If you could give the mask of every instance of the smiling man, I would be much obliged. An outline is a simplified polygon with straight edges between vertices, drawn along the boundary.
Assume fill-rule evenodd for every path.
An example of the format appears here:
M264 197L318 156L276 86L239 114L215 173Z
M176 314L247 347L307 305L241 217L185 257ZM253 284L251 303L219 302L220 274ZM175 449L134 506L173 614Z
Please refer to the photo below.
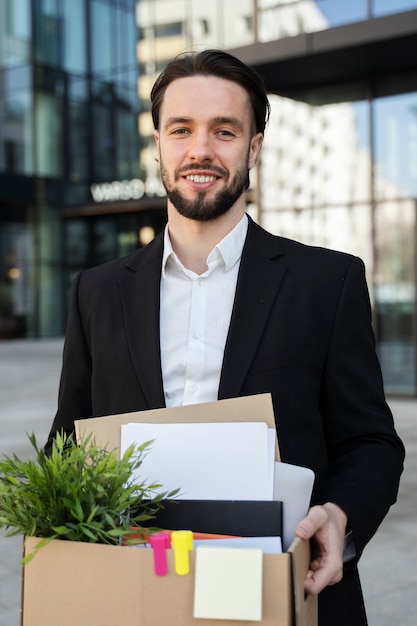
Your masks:
M182 56L172 61L157 79L150 98L162 178L167 194L168 223L165 231L147 246L126 257L81 273L73 283L58 405L46 449L50 449L57 430L73 431L73 419L196 403L267 392L272 395L282 461L312 468L316 477L311 509L296 529L299 537L312 538L316 549L305 584L306 591L319 595L319 626L363 626L367 623L356 562L396 498L405 450L395 431L392 415L386 402L371 323L371 312L363 262L352 255L308 246L267 233L245 214L245 195L251 171L259 154L270 108L262 79L250 68L223 51L209 50ZM345 534L353 536L355 551L351 561L342 563Z

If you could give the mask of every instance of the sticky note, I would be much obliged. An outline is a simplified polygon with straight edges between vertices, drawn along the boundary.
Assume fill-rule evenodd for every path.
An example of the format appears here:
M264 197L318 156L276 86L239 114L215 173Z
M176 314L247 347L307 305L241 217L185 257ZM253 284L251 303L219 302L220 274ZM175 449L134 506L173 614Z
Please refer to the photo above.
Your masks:
M262 617L262 549L252 549L212 547L197 547L196 553L194 603L194 618L242 620L253 621L261 621Z

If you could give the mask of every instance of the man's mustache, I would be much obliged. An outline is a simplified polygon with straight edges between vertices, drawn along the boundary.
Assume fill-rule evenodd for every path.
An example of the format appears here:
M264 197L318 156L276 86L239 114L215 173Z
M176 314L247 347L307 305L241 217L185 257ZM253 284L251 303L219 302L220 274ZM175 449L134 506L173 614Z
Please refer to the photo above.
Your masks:
M225 170L217 166L209 164L203 164L193 163L188 165L183 166L176 171L176 175L177 177L185 173L195 170L202 170L206 172L209 171L219 175L220 176L226 178L228 177L228 172Z

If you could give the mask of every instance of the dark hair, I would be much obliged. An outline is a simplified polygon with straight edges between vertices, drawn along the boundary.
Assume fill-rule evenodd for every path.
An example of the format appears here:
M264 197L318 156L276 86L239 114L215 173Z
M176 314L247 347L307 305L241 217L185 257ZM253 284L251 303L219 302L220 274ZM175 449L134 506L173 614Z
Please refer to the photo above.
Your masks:
M264 83L262 79L257 72L233 56L223 51L214 49L212 50L205 50L198 53L185 53L172 60L158 77L151 91L152 117L155 129L159 128L160 111L165 92L170 83L177 79L198 75L212 75L236 82L245 89L249 96L251 104L256 131L263 133L269 117L270 107Z

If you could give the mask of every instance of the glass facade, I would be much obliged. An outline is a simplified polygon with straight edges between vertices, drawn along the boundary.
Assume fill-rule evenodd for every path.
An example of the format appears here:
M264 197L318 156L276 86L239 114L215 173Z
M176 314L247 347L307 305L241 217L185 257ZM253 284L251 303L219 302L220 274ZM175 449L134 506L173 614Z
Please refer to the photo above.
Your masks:
M413 92L380 98L375 101L374 113L375 161L381 179L386 184L376 184L375 194L377 202L375 213L376 217L375 230L377 258L377 269L375 277L375 290L381 358L388 391L408 394L416 392L416 350L417 342L416 313L416 299L417 183L417 91Z
M261 224L273 232L312 244L329 247L358 255L365 261L374 313L374 323L387 392L415 395L417 390L416 359L416 291L417 191L416 187L417 139L417 90L411 93L352 102L315 106L275 96L271 96L272 116L263 151L261 170L262 207L260 213ZM310 131L300 133L300 127Z
M294 36L305 33L310 33L347 24L358 22L371 18L375 18L410 10L417 8L417 0L280 0L255 0L258 15L257 20L258 26L257 37L258 41L270 41L289 36Z
M91 191L98 185L110 185L115 181L139 181L143 186L139 157L138 114L139 115L136 6L135 0L0 0L0 337L62 335L65 329L68 286L75 272L85 267L106 261L141 245L139 230L148 223L155 233L161 226L160 212L149 212L147 198L155 195L150 186L144 197L118 195L98 204ZM81 257L73 254L74 234L84 218L86 233L76 241L76 248L84 247Z
M417 343L416 328L416 277L415 264L417 227L416 223L417 201L397 200L377 204L376 210L376 248L378 256L376 263L375 290L379 350L387 392L416 395L416 347Z

